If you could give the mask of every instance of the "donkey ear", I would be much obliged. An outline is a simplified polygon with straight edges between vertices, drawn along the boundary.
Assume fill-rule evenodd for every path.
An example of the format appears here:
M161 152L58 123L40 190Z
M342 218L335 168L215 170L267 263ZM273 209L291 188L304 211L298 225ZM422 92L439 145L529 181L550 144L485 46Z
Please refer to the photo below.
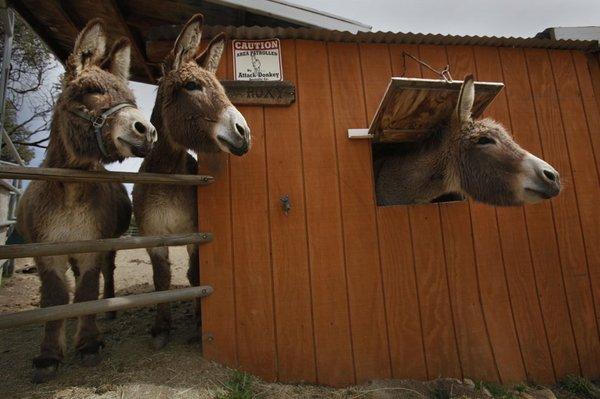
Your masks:
M474 79L472 74L466 76L462 85L459 93L458 100L455 112L456 117L458 121L462 123L467 121L471 119L471 113L474 101L475 94L474 83Z
M182 30L175 43L175 45L172 51L173 59L171 67L173 69L177 69L185 62L192 60L197 53L198 46L200 45L202 32L203 20L203 14L196 14L188 21Z
M102 20L97 18L90 21L87 24L78 36L75 42L74 48L67 61L67 74L72 78L77 76L87 67L93 65L98 65L101 61L105 53L106 47L106 37L104 24Z
M130 64L131 58L131 43L129 39L124 36L115 42L108 56L103 62L101 67L116 76L126 81L129 79Z
M224 52L226 39L225 34L220 33L212 39L208 46L196 59L198 65L211 72L216 74L223 52Z

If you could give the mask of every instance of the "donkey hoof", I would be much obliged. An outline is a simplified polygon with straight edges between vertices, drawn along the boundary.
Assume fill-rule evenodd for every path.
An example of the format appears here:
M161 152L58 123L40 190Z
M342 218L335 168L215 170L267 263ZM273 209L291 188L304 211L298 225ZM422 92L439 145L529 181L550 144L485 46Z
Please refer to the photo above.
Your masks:
M81 356L81 365L85 367L94 367L101 363L102 359L102 355L98 352L96 353L82 353Z
M167 344L169 340L169 333L167 332L161 332L154 335L152 341L152 346L154 350L159 350L165 347Z
M115 320L117 317L117 312L115 311L110 311L112 312L107 312L105 316L107 320Z
M39 384L47 382L56 378L58 366L51 366L49 367L41 368L37 368L33 371L31 379L32 383Z
M46 382L51 380L56 377L60 361L56 359L50 358L37 357L33 361L34 366L34 370L32 374L31 381L36 384Z
M97 365L102 361L100 350L104 347L104 343L100 340L95 341L91 342L77 348L79 353L82 365L86 367L92 367Z

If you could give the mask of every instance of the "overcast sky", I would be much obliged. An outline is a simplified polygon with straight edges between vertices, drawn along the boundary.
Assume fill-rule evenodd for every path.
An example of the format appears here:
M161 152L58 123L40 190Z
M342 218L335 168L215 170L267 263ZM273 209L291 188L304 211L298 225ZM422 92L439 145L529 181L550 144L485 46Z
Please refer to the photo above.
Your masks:
M600 0L574 0L570 1L552 0L461 0L457 1L429 0L289 0L295 3L361 22L372 26L373 30L466 35L510 36L530 37L548 27L565 26L600 26ZM149 119L155 96L155 87L142 84L132 83L140 107ZM120 164L109 165L109 169L118 170L137 171L141 162L140 158L131 158Z
M548 27L567 26L600 26L600 0L461 0L455 1L437 0L292 0L292 2L352 19L373 26L373 30L464 35L515 36L531 37Z

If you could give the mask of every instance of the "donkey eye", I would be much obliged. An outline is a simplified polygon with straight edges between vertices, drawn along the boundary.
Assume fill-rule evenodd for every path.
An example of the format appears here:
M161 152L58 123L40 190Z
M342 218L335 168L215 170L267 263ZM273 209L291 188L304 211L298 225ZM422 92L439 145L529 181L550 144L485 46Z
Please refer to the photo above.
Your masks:
M185 89L189 91L200 90L202 90L202 86L198 83L193 81L188 81L184 86Z
M495 140L489 137L483 136L478 139L477 142L478 145L484 145L495 144Z
M104 94L105 92L105 90L101 88L97 87L90 87L86 89L85 89L84 93L87 94Z

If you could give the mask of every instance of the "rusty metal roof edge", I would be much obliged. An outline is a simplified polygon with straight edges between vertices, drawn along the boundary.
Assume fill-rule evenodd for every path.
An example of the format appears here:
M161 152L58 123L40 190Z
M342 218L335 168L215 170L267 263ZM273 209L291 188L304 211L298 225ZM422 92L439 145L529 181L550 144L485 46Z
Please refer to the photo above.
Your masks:
M466 36L435 34L392 32L359 32L355 34L350 32L313 28L286 28L253 26L249 27L245 26L240 27L230 26L204 26L204 32L206 36L211 37L222 31L231 39L262 39L276 37L283 39L297 39L336 42L407 44L457 45L477 45L499 47L539 48L556 49L569 49L589 51L598 51L600 45L599 41L563 40L557 40L535 37L528 38L518 37ZM165 37L164 32L160 37L155 37L151 34L150 40L162 40L175 39L176 35L171 38ZM173 32L178 32L178 29L173 29Z

